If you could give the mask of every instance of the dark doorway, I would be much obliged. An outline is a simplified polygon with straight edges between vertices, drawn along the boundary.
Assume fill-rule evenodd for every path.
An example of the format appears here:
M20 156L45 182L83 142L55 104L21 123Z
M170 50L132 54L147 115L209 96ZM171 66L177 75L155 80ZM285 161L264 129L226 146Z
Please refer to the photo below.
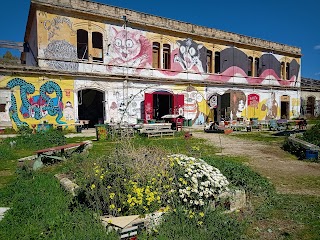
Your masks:
M221 117L221 119L228 120L230 119L230 93L226 93L222 95L221 98L220 104L218 103L219 105Z
M283 119L289 119L290 101L290 97L286 95L282 95L284 96L281 96L281 100L280 117Z
M154 119L159 120L161 120L161 117L168 114L172 114L173 100L173 95L169 93L163 92L159 93L154 93L153 96L154 115Z
M314 116L315 102L315 97L311 96L307 98L307 103L306 114L310 116Z
M102 123L104 122L104 116L103 112L104 108L104 93L96 90L88 89L84 89L86 90L82 90L78 91L78 114L79 120L90 120L89 125L89 127L94 127L95 124Z

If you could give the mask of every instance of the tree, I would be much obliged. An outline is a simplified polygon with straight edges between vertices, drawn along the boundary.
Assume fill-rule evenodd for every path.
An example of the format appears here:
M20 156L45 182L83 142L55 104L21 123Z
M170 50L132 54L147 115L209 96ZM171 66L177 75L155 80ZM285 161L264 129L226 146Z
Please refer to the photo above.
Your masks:
M2 57L1 59L0 57L0 64L11 65L19 65L20 63L20 59L12 54L10 51L6 51L6 52Z

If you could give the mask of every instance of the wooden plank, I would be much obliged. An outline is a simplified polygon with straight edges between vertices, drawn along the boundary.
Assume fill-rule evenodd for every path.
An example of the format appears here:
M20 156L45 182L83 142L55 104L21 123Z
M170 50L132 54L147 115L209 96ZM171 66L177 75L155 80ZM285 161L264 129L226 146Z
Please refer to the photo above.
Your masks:
M72 143L60 146L48 148L35 151L38 155L42 153L50 152L54 152L58 151L71 149L77 147L84 145L86 144L83 142L79 143Z

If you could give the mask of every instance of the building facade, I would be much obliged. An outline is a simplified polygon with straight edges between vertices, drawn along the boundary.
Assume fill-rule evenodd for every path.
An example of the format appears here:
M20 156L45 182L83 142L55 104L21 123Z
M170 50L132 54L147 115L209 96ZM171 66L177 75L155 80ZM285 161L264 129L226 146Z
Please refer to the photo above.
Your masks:
M262 119L299 117L301 108L301 49L295 47L177 21L120 8L82 0L31 0L25 36L25 47L22 55L23 67L0 67L0 86L9 90L11 95L5 111L15 125L25 124L29 125L45 121L58 124L73 123L80 119L89 119L91 125L103 122L121 122L136 123L138 118L147 121L152 119L160 120L162 116L169 114L181 114L193 124L202 124L210 118L215 120L226 119L234 120L240 117Z

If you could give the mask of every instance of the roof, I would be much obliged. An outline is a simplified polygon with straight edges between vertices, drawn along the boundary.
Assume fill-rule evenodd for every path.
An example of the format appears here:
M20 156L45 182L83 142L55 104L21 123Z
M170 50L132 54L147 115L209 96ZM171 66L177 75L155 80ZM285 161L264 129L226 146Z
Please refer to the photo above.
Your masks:
M176 20L172 20L170 19L126 9L103 4L86 0L31 0L31 4L26 33L26 37L30 28L31 18L33 15L35 9L39 7L46 8L47 10L70 11L80 14L92 15L99 18L104 21L108 19L118 23L123 23L123 17L124 15L132 26L137 26L144 29L154 31L159 30L169 32L173 34L187 35L196 39L210 42L210 41L214 40L222 44L225 44L237 46L247 46L260 50L289 55L296 57L301 57L301 48L296 47L243 35L197 25Z

